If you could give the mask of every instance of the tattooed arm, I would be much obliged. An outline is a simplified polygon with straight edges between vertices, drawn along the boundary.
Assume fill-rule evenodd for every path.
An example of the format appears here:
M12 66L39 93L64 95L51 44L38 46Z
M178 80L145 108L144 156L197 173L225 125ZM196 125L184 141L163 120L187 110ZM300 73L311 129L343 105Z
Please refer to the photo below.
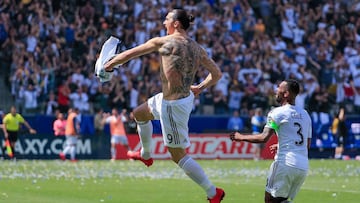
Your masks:
M114 66L118 65L119 64L123 64L134 58L147 54L152 52L157 51L162 44L164 40L164 37L156 37L149 40L145 43L141 45L135 47L131 49L125 51L119 54L118 54L104 65L105 70L108 71L112 71Z

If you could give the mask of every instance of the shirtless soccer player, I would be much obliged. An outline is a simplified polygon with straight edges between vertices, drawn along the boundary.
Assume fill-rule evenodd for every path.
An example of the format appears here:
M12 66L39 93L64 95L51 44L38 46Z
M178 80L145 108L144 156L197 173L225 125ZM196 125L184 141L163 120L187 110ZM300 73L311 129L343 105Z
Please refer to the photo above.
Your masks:
M158 52L161 57L161 63L160 76L162 84L162 92L150 98L144 103L134 109L134 115L138 125L138 131L142 146L141 151L127 153L130 158L142 161L145 165L150 166L154 163L151 157L151 143L153 128L151 120L160 120L163 136L164 143L171 155L173 161L196 183L207 193L207 197L210 203L216 203L221 202L225 194L221 188L216 188L210 181L199 164L186 153L186 148L190 147L190 142L188 132L188 121L193 106L194 96L199 94L203 90L215 84L220 78L222 74L219 68L203 48L189 37L186 32L194 18L181 9L175 9L168 13L163 23L166 29L168 35L163 37L155 37L143 44L128 50L121 53L105 64L105 71L112 71L114 67L119 64L123 64L136 57L154 52ZM194 77L200 66L206 68L209 74L204 81L197 85L193 85Z

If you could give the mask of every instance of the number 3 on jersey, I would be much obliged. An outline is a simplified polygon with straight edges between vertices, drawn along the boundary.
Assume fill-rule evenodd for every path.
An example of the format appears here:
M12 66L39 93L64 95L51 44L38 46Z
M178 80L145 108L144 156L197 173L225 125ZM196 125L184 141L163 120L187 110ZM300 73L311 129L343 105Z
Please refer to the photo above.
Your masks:
M300 137L300 141L295 141L295 143L298 147L299 146L303 145L304 141L304 137L302 133L302 128L300 123L296 122L295 121L294 125L297 129L297 135L301 136Z

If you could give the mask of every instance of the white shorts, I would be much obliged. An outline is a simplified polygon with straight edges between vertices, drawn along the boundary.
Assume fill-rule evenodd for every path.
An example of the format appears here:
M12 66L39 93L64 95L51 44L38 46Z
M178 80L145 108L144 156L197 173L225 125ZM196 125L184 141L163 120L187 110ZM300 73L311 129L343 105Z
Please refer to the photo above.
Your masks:
M270 172L267 179L266 190L269 193L274 197L280 197L289 198L293 200L303 184L307 175L307 171L285 165L284 163L273 162L270 168Z
M66 136L66 145L76 145L77 144L77 140L78 140L77 136Z
M191 91L189 96L185 98L177 100L164 100L162 92L148 99L148 105L155 119L156 120L160 120L163 137L165 147L166 146L176 148L186 148L190 146L190 141L188 131L189 131L188 126L189 117L192 110L194 99L194 95Z
M128 138L126 136L120 135L115 135L111 136L111 144L117 144L128 145Z

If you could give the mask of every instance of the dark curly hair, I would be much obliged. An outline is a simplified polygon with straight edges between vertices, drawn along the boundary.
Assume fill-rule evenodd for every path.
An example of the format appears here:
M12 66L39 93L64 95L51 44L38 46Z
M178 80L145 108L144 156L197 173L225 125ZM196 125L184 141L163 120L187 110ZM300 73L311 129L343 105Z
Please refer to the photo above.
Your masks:
M300 86L298 82L299 81L297 81L293 79L288 79L284 81L287 83L288 90L292 93L295 95L294 96L298 95L300 91Z

